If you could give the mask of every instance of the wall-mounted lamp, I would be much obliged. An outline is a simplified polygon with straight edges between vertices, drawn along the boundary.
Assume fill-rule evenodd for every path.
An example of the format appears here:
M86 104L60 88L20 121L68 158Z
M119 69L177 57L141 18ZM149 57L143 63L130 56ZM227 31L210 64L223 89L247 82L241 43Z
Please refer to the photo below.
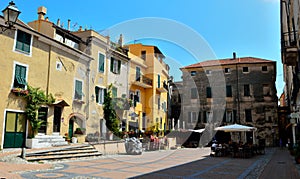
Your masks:
M95 99L95 97L93 93L91 96L91 100L94 101Z
M0 24L1 29L1 33L7 30L8 29L12 29L12 28L16 22L20 13L21 13L15 5L15 4L12 0L7 7L2 11L4 18L6 26Z

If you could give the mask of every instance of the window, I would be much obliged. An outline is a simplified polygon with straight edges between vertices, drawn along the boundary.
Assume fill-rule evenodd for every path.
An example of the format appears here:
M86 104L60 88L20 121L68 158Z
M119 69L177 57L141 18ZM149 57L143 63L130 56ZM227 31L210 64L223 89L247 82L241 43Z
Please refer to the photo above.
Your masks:
M205 72L208 76L209 75L211 74L211 70L205 70Z
M161 107L159 106L161 105L160 102L160 96L158 96L158 109L159 111Z
M226 85L226 97L232 97L232 89L231 85Z
M206 119L208 123L211 123L212 121L212 113L208 111L207 113L206 111Z
M206 111L203 111L203 123L207 123L207 116Z
M160 117L160 129L162 129L162 123L163 125L162 117Z
M249 84L245 84L244 87L244 96L250 96L250 88Z
M107 89L96 86L95 88L96 102L96 103L101 104L103 104L104 100L104 96L106 92L106 90Z
M245 118L246 122L252 122L252 118L251 109L245 109L245 116L246 120Z
M247 67L243 67L243 72L249 72L249 68Z
M226 109L226 122L231 123L233 123L233 112L231 111L227 111Z
M146 60L146 51L141 51L141 58L144 60Z
M30 54L31 48L31 34L29 34L20 30L17 30L17 36L16 40L15 49L17 51L26 52L24 53Z
M270 96L270 88L268 84L263 84L263 95L266 96Z
M196 112L188 112L188 123L196 123L197 121L197 119Z
M15 66L15 70L14 79L13 88L20 88L25 89L26 87L27 82L26 79L27 68L24 66L17 64Z
M113 72L111 73L120 74L121 62L121 61L116 59L112 57L111 58L110 71Z
M105 55L101 53L99 53L98 62L98 72L104 73L105 65Z
M226 74L230 73L230 68L225 68L224 71Z
M268 71L268 70L267 66L262 66L262 71L264 72Z
M157 78L157 87L160 88L160 75L158 73Z
M190 72L191 76L196 76L196 71L192 71Z
M167 104L165 100L162 104L162 109L165 111L163 112L167 112Z
M136 67L136 81L140 81L141 79L140 80L141 75L140 68L138 67Z
M136 102L140 102L140 91L138 90L136 90L135 99Z
M191 88L191 99L197 99L197 88Z
M74 99L81 100L82 100L83 95L82 88L83 85L82 81L76 80L75 81L75 94Z
M211 87L207 87L206 90L206 97L208 98L212 98L212 92Z
M113 86L112 89L112 97L115 98L117 97L117 88Z

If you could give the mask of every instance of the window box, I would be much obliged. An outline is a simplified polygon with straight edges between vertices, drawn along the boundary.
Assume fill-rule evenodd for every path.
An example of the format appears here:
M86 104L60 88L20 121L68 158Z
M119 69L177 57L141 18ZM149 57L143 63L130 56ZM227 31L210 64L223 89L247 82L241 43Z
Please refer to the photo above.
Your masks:
M10 90L12 91L11 92L18 96L24 96L28 94L28 90L23 89L19 88L14 88Z

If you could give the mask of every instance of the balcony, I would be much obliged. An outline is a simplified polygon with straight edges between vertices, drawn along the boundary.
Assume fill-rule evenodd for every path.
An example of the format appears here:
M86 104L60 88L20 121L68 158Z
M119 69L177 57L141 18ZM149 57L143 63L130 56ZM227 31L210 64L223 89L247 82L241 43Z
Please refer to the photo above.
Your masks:
M164 82L163 85L162 87L161 85L158 89L157 87L157 91L162 92L160 93L168 92L168 86L166 82Z
M140 77L136 79L137 80L133 82L133 85L139 86L145 88L152 88L153 82L153 80L143 75L140 76Z
M288 66L296 66L298 57L298 53L297 40L296 35L297 37L297 32L293 31L292 32L284 33L283 32L282 47L282 63Z

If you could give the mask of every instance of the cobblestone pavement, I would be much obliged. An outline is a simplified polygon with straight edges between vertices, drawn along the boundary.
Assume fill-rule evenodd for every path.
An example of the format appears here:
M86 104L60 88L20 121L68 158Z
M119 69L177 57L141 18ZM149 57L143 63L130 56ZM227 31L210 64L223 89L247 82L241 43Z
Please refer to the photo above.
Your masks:
M225 157L209 157L210 148L198 148L196 149L182 149L161 151L149 152L145 152L141 155L124 155L126 154L117 155L103 156L88 160L61 161L53 163L36 164L38 163L29 164L20 159L13 159L16 161L7 161L0 164L0 177L9 178L28 178L32 179L43 178L60 178L64 179L69 178L81 179L106 178L193 178L246 178L250 179L255 178L264 178L268 172L273 170L267 169L273 166L276 173L281 171L276 169L278 162L274 156L279 155L289 155L287 150L281 151L277 148L267 148L265 155L258 155L248 159ZM284 170L289 172L291 165L282 165L279 167L290 167ZM289 157L285 162L293 163L292 158ZM3 162L3 157L0 152L0 158ZM291 166L295 168L296 164ZM37 169L40 171L32 171Z

